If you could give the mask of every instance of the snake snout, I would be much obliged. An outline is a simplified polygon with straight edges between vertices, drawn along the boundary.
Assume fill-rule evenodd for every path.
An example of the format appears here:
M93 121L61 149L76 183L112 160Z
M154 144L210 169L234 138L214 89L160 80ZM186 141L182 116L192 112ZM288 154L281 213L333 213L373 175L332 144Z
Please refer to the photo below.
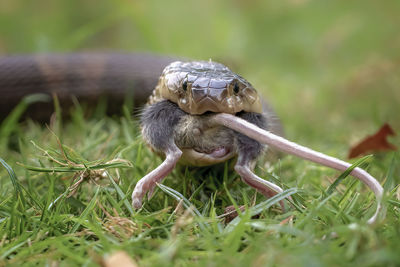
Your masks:
M227 96L227 90L225 89L220 89L202 88L192 88L192 95L193 101L197 102L202 101L204 98L208 98L213 101L217 103L221 103Z
M195 102L199 113L202 113L207 111L216 112L221 112L222 109L223 111L223 102L225 99L227 95L227 90L223 89L205 88L192 88L192 99L194 104Z
M204 98L208 96L208 89L206 88L192 88L192 96L193 100L195 103L200 101Z
M212 99L218 103L220 103L227 97L228 93L226 89L212 89L210 88L208 96Z
M208 97L204 97L198 102L197 103L197 107L196 109L198 114L202 114L208 111L213 112L220 112L220 107L219 103L215 102L212 98Z

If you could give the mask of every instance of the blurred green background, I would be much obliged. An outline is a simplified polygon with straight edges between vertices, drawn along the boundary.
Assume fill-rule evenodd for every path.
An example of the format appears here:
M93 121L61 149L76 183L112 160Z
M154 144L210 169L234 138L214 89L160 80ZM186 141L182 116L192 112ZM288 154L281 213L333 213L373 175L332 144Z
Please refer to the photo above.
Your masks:
M211 59L224 62L245 77L268 98L284 123L288 137L321 150L338 145L333 153L340 156L346 155L348 146L378 129L383 123L388 122L399 132L400 126L399 116L400 108L400 1L395 0L381 1L322 1L300 0L260 1L255 0L217 1L208 0L200 1L161 1L95 0L0 0L0 54L85 51L142 51L200 59Z

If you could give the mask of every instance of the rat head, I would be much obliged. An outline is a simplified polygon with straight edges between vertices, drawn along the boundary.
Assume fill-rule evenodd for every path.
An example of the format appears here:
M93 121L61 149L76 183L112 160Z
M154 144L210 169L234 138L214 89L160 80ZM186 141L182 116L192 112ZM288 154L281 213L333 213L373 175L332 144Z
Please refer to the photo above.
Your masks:
M184 62L177 61L172 63L165 68L156 89L161 97L169 100L177 104L181 109L190 114L202 114L206 112L220 112L234 114L241 111L262 113L262 106L257 91L244 78L234 73L225 66L219 63L202 61Z

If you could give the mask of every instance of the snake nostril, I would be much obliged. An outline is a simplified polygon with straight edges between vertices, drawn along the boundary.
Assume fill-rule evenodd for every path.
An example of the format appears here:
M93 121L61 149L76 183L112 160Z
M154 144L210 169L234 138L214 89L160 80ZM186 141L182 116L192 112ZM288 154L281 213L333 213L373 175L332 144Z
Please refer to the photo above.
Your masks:
M233 88L233 90L234 94L238 94L240 90L239 86L237 82L235 82Z
M187 89L188 85L186 80L185 80L182 85L183 90L186 91L187 91Z

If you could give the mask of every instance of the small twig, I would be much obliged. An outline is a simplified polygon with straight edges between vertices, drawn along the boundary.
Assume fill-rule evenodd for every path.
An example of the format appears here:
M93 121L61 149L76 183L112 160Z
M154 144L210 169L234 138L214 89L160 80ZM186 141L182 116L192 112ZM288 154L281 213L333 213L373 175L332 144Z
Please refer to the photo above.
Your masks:
M72 185L71 184L70 189L69 187L70 192L67 196L67 198L69 198L75 194L80 185L84 180L85 178L84 174L86 171L83 172L79 172L74 175L73 180L74 182L76 178L79 177L79 180Z
M69 187L70 192L67 196L67 198L68 198L74 195L78 189L81 184L87 179L90 181L93 181L97 186L96 179L97 177L97 180L103 178L102 172L103 174L104 170L86 170L84 171L80 171L75 174L73 178L73 180L74 182L78 176L79 178L79 180Z
M62 153L62 157L63 156L65 161L71 166L75 166L75 163L69 160L69 159L66 154L60 139L59 138L51 128L47 125L46 125L48 129L53 135L55 137L59 147Z
M279 150L302 158L314 162L340 171L344 171L351 167L349 163L313 150L290 141L284 138L271 133L262 129L251 123L230 114L218 113L211 118L211 121L218 124L234 130L262 143ZM363 169L356 167L350 174L360 180L370 188L375 194L377 201L377 208L375 213L368 221L369 225L375 223L381 210L383 211L381 203L383 195L383 188L376 179Z

